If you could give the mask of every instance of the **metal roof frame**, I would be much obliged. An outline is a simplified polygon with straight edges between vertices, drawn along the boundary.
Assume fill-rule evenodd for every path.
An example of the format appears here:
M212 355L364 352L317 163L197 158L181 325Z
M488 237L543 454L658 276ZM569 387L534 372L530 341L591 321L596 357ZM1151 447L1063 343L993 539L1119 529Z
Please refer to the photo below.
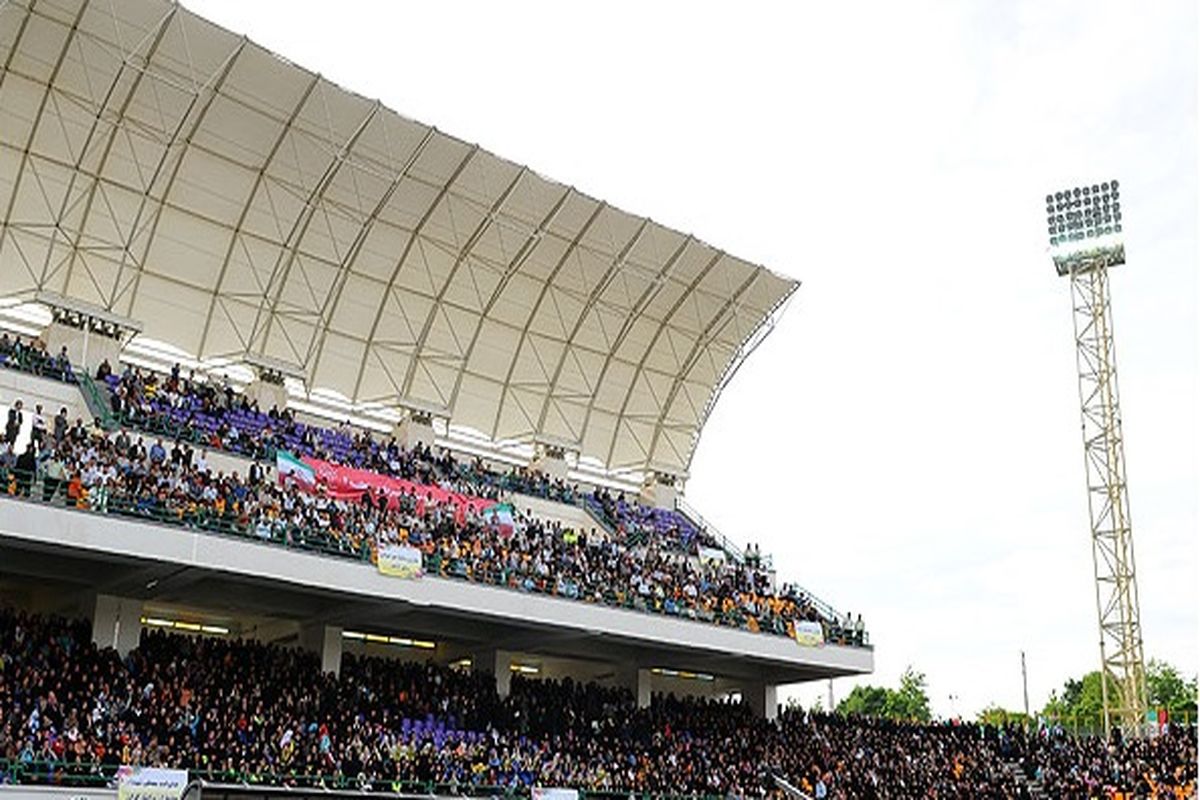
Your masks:
M447 410L448 423L480 432L495 443L543 440L578 443L579 455L618 476L656 469L686 475L702 427L720 391L767 331L799 284L648 219L632 215L343 89L168 0L7 0L0 13L0 297L32 300L50 292L141 322L146 337L172 345L203 364L260 359L299 365L307 390L335 390L357 407L424 405Z

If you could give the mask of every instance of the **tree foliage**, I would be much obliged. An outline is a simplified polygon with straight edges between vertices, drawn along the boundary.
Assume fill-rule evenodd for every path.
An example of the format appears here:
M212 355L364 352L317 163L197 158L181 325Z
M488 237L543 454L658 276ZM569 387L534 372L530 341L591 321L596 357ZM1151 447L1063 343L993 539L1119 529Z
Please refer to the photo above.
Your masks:
M1154 659L1148 663L1146 672L1147 690L1151 708L1167 710L1171 719L1195 721L1197 713L1197 679L1194 674L1189 682L1174 667L1160 660Z
M1028 716L1022 712L1005 709L996 704L992 704L985 708L978 714L977 721L982 724L997 726L1020 725L1024 726L1030 722Z
M837 705L836 712L845 715L854 714L899 720L927 722L931 717L925 675L910 666L902 674L899 689L871 686L857 686Z
M1047 719L1059 722L1066 726L1087 729L1100 729L1103 724L1103 693L1099 671L1093 671L1078 679L1066 680L1061 693L1053 691L1042 713ZM1146 670L1147 693L1151 709L1167 709L1170 720L1195 721L1197 712L1197 682L1195 676L1189 681L1182 677L1178 670L1161 660L1150 660ZM1111 678L1107 678L1109 694L1115 694L1116 688Z

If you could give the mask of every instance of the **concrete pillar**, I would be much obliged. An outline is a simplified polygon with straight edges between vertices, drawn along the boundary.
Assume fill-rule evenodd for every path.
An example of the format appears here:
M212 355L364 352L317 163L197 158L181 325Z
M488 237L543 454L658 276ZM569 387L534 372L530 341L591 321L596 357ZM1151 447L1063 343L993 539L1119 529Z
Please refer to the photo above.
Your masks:
M257 401L258 407L261 412L266 413L275 408L281 412L287 408L288 400L287 390L283 384L258 378L246 386L243 392L250 400Z
M122 347L121 340L90 329L85 325L82 329L54 321L44 330L42 335L50 355L56 356L65 345L74 371L85 371L94 374L97 367L107 358L115 374L121 372L118 362Z
M494 676L498 695L502 698L508 697L511 689L513 654L509 651L487 648L473 652L472 658L474 669Z
M657 472L648 472L644 480L639 495L639 499L642 504L655 508L674 510L679 493L678 479L674 476L667 473Z
M141 600L98 594L95 600L92 621L92 641L100 648L114 648L123 658L138 646L142 627L141 618L143 611L143 604Z
M301 628L299 639L302 647L313 652L319 653L321 657L322 672L327 673L339 674L343 651L343 630L340 626L322 625L309 625Z
M393 436L400 445L406 449L410 449L419 444L431 448L435 443L435 436L431 414L410 410L406 417L397 424L393 431Z
M530 468L553 478L564 480L567 478L568 466L565 456L565 450L561 447L539 443L535 448L535 452L530 464Z
M743 686L743 698L750 706L752 711L757 717L769 720L775 720L778 712L777 691L776 685L763 682L754 682Z
M335 626L324 626L322 646L322 673L328 673L339 674L343 651L343 631L341 627Z
M641 668L636 669L636 679L635 694L638 708L648 708L651 704L651 673L649 669Z

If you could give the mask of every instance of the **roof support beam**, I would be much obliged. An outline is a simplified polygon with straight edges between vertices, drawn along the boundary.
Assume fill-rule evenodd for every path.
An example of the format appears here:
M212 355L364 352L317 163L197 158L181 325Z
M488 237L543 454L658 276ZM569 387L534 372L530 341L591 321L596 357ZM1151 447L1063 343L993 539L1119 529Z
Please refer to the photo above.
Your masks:
M466 243L460 250L425 319L408 366L401 392L401 397L409 398L419 361L425 350L429 334L436 316L442 309L442 304L446 294L462 264L468 259L475 246L491 225L528 170L522 166L507 187L494 202L488 213L480 222ZM459 375L466 365L464 360L459 369ZM444 405L447 397L439 399Z
M630 253L641 239L650 224L649 218L643 218L634 234L613 259L601 280L592 290L579 314L560 354L544 398L537 422L535 433L544 433L545 423L549 409L555 397L562 371L575 340L593 308L605 292L619 271L623 268ZM582 428L578 431L573 432L576 438L581 440L584 432ZM615 345L609 348L610 352L615 349ZM638 313L632 310L631 314Z
M310 386L315 379L324 350L325 340L344 287L367 237L379 216L387 206L397 189L409 175L413 166L434 136L435 128L429 127L416 147L406 160L404 166L398 170L368 216L338 267L338 277L335 281L335 287L321 311L321 323L319 335L315 337L304 362L310 365L306 370Z
M606 466L611 465L621 428L620 422L624 417L638 380L661 335L669 325L678 310L688 300L692 298L695 290L725 255L722 251L717 251L700 272L694 277L687 290L677 299L660 324L642 356L632 377L613 428L613 433L604 462ZM589 406L589 416L594 406L594 401Z
M739 348L737 354L726 364L724 372L711 392L696 426L696 431L701 431L724 389L737 373L741 366L771 331L799 286L799 282L793 282L789 289L776 303L768 313L761 318L753 330ZM689 453L686 466L688 470L696 450L694 446Z
M131 316L144 268L166 200L178 174L187 151L187 144L202 123L213 101L219 94L221 88L247 44L248 40L244 36L217 70L198 88L184 113L180 117L168 143L164 148L153 175L141 199L122 254L121 262L115 277L108 307L114 310L121 295L120 280L143 214L152 194L154 186L173 152L178 153L160 200L155 206L154 215L141 257L134 262L135 275L127 289L130 298L127 308L127 315ZM180 135L202 95L207 92L207 98L184 136ZM179 148L175 147L182 140L185 146Z
M321 78L320 74L314 74L299 98L288 118L283 124L270 150L259 169L234 227L212 292L205 317L205 322L195 355L199 360L205 357L208 338L211 332L212 320L221 296L221 290L235 249L237 245L251 207L265 179L266 174L286 137ZM244 347L248 349L250 340L239 332ZM264 294L269 287L263 287Z
M666 285L668 276L672 270L694 239L690 235L685 237L677 248L659 270L654 281L645 289L629 313L606 356L600 371L594 382L593 390L589 398L580 432L580 441L585 437L598 394L597 389L602 385L616 354L621 348L625 340L637 321Z
M366 370L366 365L375 344L381 320L389 298L401 270L425 226L439 205L449 192L451 187L479 150L477 145L471 147L434 198L414 229L392 272L386 287L381 294L379 303L363 353L354 389L351 397L352 401L357 402L361 389L363 376Z
M653 464L657 445L660 439L666 418L672 407L677 393L690 374L698 358L710 344L710 336L719 323L728 323L727 314L762 274L762 270L753 270L738 288L725 302L709 322L694 344L682 367L675 376L667 396L660 410L647 453L646 468Z
M64 195L43 268L42 289L47 279L57 233L62 227L76 179L82 174L80 167L90 149L103 117L127 69L133 69L136 74L116 113L116 119L110 122L111 128L87 195L77 233L81 236L83 231L87 230L96 194L100 186L107 162L118 136L122 133L127 111L145 76L148 67L178 9L178 5L172 5L160 19L153 31L146 34L130 52L123 54L122 62L111 81L104 98L95 110L87 138L80 149L67 191ZM64 289L69 287L79 254L78 248L73 248L63 283ZM133 64L139 50L149 40L149 46L140 69ZM103 302L103 290L96 284L96 292ZM105 304L109 311L114 310L110 304ZM122 253L122 265L126 256Z
M375 118L382 106L379 101L375 101L348 138L333 154L321 177L311 190L292 225L285 243L286 249L277 260L267 287L274 284L276 288L268 311L265 302L260 304L248 342L249 348L253 348L262 315L266 314L265 325L258 350L264 355L269 343L271 330L277 317L278 306L303 240L326 191L336 177L358 140ZM301 353L294 353L297 361L302 359ZM282 276L276 279L282 267Z
M602 212L607 208L607 203L599 202L562 255L546 279L526 321L506 374L497 408L494 422L489 435L493 441L497 439L504 406L510 396L512 385L512 377L521 354L524 350L531 326L536 318L543 302L558 274Z
M23 148L20 162L13 184L9 201L0 228L0 251L2 251L5 239L11 226L13 213L27 169L33 145L40 128L46 117L45 109L54 88L55 81L78 32L78 26L87 7L85 3L81 3L50 74L28 137ZM0 74L0 90L11 67L12 60L19 51L30 19L34 14L35 3L31 1L4 66L4 72ZM42 274L37 280L35 288L40 291L45 289L45 267ZM53 249L52 245L46 252L51 253Z
M527 238L524 243L507 265L503 275L494 289L477 321L469 344L462 360L463 367L459 370L448 405L451 410L455 407L465 373L470 362L485 322L489 318L496 303L503 294L513 276L519 271L544 237L546 232L574 191L571 187L567 187L559 198Z

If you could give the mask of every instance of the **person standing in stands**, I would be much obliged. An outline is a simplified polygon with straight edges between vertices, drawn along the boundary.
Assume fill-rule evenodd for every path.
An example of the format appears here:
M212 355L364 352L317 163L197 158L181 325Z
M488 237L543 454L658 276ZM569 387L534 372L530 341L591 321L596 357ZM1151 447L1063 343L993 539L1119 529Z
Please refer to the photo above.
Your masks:
M15 465L17 490L18 495L24 497L30 496L37 464L36 459L36 443L31 440L22 453L17 456Z
M73 382L74 378L67 347L63 346L60 351L55 362L55 366L60 380Z
M23 400L17 399L8 411L5 430L5 441L15 446L16 441L23 424Z
M52 502L66 479L66 474L64 464L55 451L50 451L43 464L43 481L42 498L43 502Z
M32 422L31 435L31 439L36 442L39 449L45 447L47 429L47 425L41 404L36 404Z
M129 454L132 442L126 429L122 427L116 438L114 443L118 453L122 456L128 456Z
M66 408L62 407L58 413L54 418L52 431L54 441L56 445L61 445L67 435L69 426L68 413Z

